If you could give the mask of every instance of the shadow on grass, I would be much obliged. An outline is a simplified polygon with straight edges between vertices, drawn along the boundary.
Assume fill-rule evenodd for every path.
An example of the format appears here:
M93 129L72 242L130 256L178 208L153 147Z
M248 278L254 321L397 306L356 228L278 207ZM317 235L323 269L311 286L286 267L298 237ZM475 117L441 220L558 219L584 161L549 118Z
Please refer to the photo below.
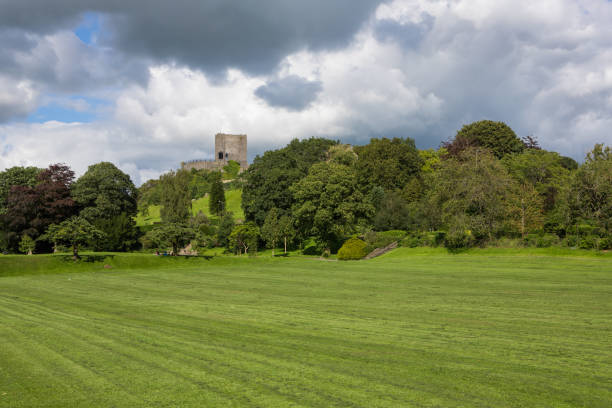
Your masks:
M93 255L88 254L84 255L80 255L76 261L72 255L54 255L62 261L67 262L84 262L89 263L102 262L108 259L111 260L116 256L114 255Z
M115 255L111 254L102 254L98 255L94 254L89 254L79 255L79 258L75 260L73 255L53 255L61 260L61 261L74 263L75 262L92 263L108 261L115 259ZM213 259L215 257L211 255L189 255L167 256L159 255L160 258L177 259L204 259L208 261Z

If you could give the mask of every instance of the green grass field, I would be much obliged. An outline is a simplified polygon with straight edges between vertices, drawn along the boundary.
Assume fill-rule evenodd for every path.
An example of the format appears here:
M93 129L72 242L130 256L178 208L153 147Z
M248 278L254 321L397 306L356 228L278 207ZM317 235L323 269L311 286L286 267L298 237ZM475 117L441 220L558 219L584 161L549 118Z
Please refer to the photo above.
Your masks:
M242 190L230 190L225 191L227 210L233 213L236 220L240 220L244 219L244 213L241 207L241 202ZM149 207L149 213L146 217L139 213L136 218L136 224L139 226L149 225L161 221L160 212L161 206L153 205ZM192 213L197 214L200 210L209 217L216 218L216 216L210 214L209 209L209 197L207 196L192 201Z
M118 255L99 262L72 263L57 256L0 256L0 407L333 407L610 407L612 396L612 256L578 252L579 256L567 256L568 252L489 250L450 255L441 250L400 249L372 261L328 262L301 257L277 258L266 257L174 258L132 254Z

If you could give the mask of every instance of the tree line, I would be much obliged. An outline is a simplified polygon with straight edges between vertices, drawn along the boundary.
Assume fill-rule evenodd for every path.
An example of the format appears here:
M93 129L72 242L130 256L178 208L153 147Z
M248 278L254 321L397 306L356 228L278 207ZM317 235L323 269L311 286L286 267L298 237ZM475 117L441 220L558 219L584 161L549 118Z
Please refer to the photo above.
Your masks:
M572 159L541 148L536 139L530 136L521 139L504 122L480 121L462 127L455 136L436 149L418 150L411 138L374 138L364 146L353 146L322 138L294 140L282 148L268 151L256 158L248 170L238 175L239 167L229 165L221 172L198 170L169 172L136 188L128 176L107 161L93 165L75 182L73 172L65 165L55 164L46 169L16 167L0 172L0 249L10 252L48 252L59 244L72 246L75 254L79 245L102 251L122 251L138 249L170 249L176 254L189 243L193 249L220 247L236 253L254 253L263 246L284 250L299 248L305 253L320 254L336 253L345 244L340 257L359 258L372 249L398 240L402 246L443 245L452 250L487 245L566 246L609 250L612 246L612 149L597 144L580 165ZM226 209L224 192L229 189L242 189L242 208L246 219L240 221ZM146 213L150 205L160 205L161 223L137 229L134 220L137 212ZM209 215L191 213L192 199L209 196Z

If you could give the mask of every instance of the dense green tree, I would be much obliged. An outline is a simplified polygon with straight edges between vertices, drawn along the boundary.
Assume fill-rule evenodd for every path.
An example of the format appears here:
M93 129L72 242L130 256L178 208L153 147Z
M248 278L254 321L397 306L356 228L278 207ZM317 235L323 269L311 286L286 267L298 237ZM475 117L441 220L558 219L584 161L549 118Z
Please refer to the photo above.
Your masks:
M268 213L266 217L265 221L261 229L261 234L262 238L266 243L268 248L272 248L272 253L274 256L274 251L276 247L278 242L281 238L279 220L279 213L276 208L272 208Z
M133 219L137 212L138 192L130 177L110 162L101 162L90 166L86 172L72 185L72 195L77 205L81 208L80 215L94 225L104 233L105 239L101 241L91 242L96 250L115 251L126 250L133 246L136 240L136 234L135 223Z
M499 122L487 120L482 120L463 126L457 133L453 140L443 144L449 155L457 157L461 151L465 150L471 147L482 147L491 150L496 157L501 158L508 154L521 152L525 149L525 145L510 127L503 122Z
M113 215L105 218L101 217L91 221L94 226L104 233L103 239L93 240L89 243L95 251L127 251L136 247L138 242L138 231L135 225L135 221L133 217L124 212L117 215Z
M24 234L19 244L19 251L28 255L32 255L33 252L35 248L35 241L30 237L26 234Z
M160 205L161 201L161 186L159 180L149 180L144 183L138 188L138 210L144 215L148 215L149 206L154 205Z
M569 183L570 173L562 164L562 157L557 153L540 150L528 149L521 153L509 155L503 158L502 162L508 170L511 176L522 185L529 184L537 191L542 200L542 210L544 214L549 213L557 206L561 191Z
M443 157L449 154L445 148L440 148L436 150L433 149L421 150L418 152L423 164L421 168L421 173L431 173L437 169Z
M203 197L210 192L211 180L209 180L211 172L207 170L203 169L198 170L196 169L191 169L190 172L191 178L189 183L189 187L190 197L193 199L197 199Z
M409 204L404 198L400 191L390 191L385 194L380 206L377 210L372 222L374 229L378 231L397 230L405 230L410 229L412 222L412 215L409 208Z
M66 244L72 246L73 256L75 260L79 258L78 251L79 246L87 243L93 240L103 239L104 233L96 228L83 217L79 216L74 216L58 224L54 224L50 225L45 235L47 239L56 244Z
M266 215L271 208L277 208L281 215L290 214L294 199L289 187L305 176L311 166L315 163L326 160L328 156L327 152L336 142L320 138L311 138L300 141L296 139L281 149L265 152L263 156L257 156L248 170L244 174L245 184L242 195L242 206L247 221L253 221L260 226L264 223Z
M289 215L284 215L279 218L278 223L278 227L279 237L283 240L284 246L284 253L287 254L287 248L288 242L292 241L296 235L296 232L293 219Z
M516 183L509 175L507 171L495 157L486 150L478 148L469 148L460 153L458 157L445 160L441 163L439 170L433 173L426 179L429 189L425 199L431 215L441 217L436 221L430 220L436 230L442 227L447 230L452 227L457 230L468 229L475 239L481 242L492 238L500 234L507 225L510 212L510 203L513 191L516 187Z
M592 223L610 235L612 235L612 148L597 144L592 151L588 153L585 162L575 173L570 186L568 198L571 223Z
M43 170L35 167L12 167L0 172L0 215L6 211L6 205L8 196L10 191L13 186L18 186L33 187L37 182L37 176Z
M184 223L163 223L158 225L157 225L145 235L145 239L152 243L154 247L161 248L172 247L172 255L178 255L181 248L188 244L195 236L195 231Z
M237 162L233 160L229 160L227 164L223 167L223 179L226 180L232 180L237 178L240 171L240 163Z
M188 223L189 227L193 229L195 233L195 240L196 246L201 247L209 247L213 246L216 241L216 228L212 225L211 221L202 211L198 211L198 213L190 218Z
M543 200L541 196L531 183L520 183L513 193L509 202L509 219L513 221L511 224L520 232L522 239L528 232L541 230L544 222Z
M326 249L332 249L342 242L346 236L354 232L359 222L372 216L374 211L373 205L367 200L360 188L357 175L353 167L331 162L322 162L312 166L307 176L296 183L291 188L294 203L293 212L299 232L304 236L314 236Z
M568 170L572 171L578 169L579 165L575 160L569 157L563 156L561 156L560 159L561 165Z
M217 172L214 181L212 182L209 200L209 210L211 214L220 215L226 210L226 201L224 188L222 179L221 174Z
M184 170L175 171L177 172L172 171L160 176L160 199L161 209L160 211L162 222L172 224L178 224L185 223L190 215L191 211L191 200L189 190L190 173Z
M87 171L72 185L72 196L81 209L81 215L90 221L104 217L115 216L124 213L131 216L135 216L137 212L138 191L128 175L109 162L102 162L89 166Z
M228 239L234 227L235 223L233 213L230 212L226 212L222 214L217 231L217 238L216 236L218 246L223 247L229 247Z
M395 138L391 139L385 138L380 139L371 139L369 144L362 146L356 146L354 149L358 156L356 166L359 183L362 185L375 186L380 186L387 190L391 190L402 188L409 180L418 175L423 165L423 161L417 150L413 139L407 138Z
M230 247L235 249L240 254L248 254L250 249L252 253L257 251L257 245L260 234L260 229L255 223L251 222L246 222L248 223L236 225L232 231L228 238Z

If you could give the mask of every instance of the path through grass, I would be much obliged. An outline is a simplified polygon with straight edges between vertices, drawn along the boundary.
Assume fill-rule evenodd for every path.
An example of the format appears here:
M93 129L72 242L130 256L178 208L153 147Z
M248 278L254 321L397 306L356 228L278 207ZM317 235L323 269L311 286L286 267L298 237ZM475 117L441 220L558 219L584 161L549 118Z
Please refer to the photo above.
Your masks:
M612 258L604 257L511 256L506 254L456 255L400 250L368 262L322 262L310 259L165 259L140 255L117 256L100 263L74 265L69 263L62 269L57 259L0 256L0 407L200 407L205 406L334 407L609 407L612 396ZM31 274L31 262L37 262L38 273L45 262L63 273Z

